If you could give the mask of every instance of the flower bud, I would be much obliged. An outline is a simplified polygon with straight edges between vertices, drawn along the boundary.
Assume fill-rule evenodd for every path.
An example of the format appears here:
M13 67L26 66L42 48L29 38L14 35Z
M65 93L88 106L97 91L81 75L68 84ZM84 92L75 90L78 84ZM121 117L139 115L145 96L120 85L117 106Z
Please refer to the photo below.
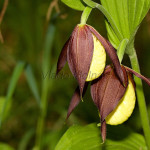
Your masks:
M128 82L129 80L128 86L124 95L117 106L116 107L106 118L106 120L105 118L107 124L114 125L122 124L124 122L130 117L134 109L136 100L135 91L135 90L132 79L131 77L128 77Z

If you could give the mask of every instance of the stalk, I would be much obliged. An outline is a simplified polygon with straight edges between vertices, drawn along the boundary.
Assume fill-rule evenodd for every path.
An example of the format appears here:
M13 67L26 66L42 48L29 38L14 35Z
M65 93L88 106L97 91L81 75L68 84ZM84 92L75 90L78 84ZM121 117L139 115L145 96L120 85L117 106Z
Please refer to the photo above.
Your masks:
M101 11L108 21L115 33L120 41L124 40L123 39L123 37L119 30L112 17L110 13L101 5L90 0L83 0L88 6L92 8L96 8L100 11Z
M83 25L86 24L87 21L90 14L92 10L92 8L90 7L86 7L83 12L81 18L81 23L79 24Z
M136 89L137 97L139 108L140 116L143 129L144 135L145 135L145 139L148 149L149 150L150 150L150 130L149 121L146 105L143 89L143 87L141 79L140 79L135 76L134 75L134 80L136 84ZM136 52L134 46L131 48L131 52L132 52L129 56L133 70L134 70L139 73L140 73L140 69L138 60Z

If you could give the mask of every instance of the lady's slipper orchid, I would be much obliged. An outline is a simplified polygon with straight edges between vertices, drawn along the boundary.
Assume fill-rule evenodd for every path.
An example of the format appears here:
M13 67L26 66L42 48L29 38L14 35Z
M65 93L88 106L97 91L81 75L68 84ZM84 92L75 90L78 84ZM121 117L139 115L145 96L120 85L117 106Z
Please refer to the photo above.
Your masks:
M117 75L123 84L125 79L124 78L123 74L116 52L109 42L100 35L95 29L88 25L77 25L71 35L69 39L64 46L60 54L57 65L57 75L64 66L67 60L68 61L69 67L72 73L77 80L79 85L80 93L80 94L82 98L82 94L85 84L86 81L90 81L95 79L99 77L103 72L105 67L106 56L105 51L107 52L112 61L116 71Z
M99 111L100 115L101 127L101 133L103 141L105 141L106 135L106 123L113 125L121 124L129 118L133 111L135 104L135 93L134 82L132 78L132 73L139 77L145 81L150 85L150 81L146 78L129 68L120 65L120 63L115 50L111 44L104 38L92 27L88 25L77 25L74 30L69 39L64 46L59 57L57 65L57 75L68 60L69 67L72 73L77 80L79 85L75 91L70 103L68 111L67 118L69 117L71 113L74 109L79 103L87 88L88 82L85 81L92 81L91 88L91 92L92 98ZM105 51L107 52L112 61L113 66L109 66L105 68L106 55Z
M142 79L150 86L150 80L146 78L138 73L127 67L123 66L122 65L122 70L124 75L125 83L124 81L124 86L118 77L116 72L112 66L107 66L105 69L104 73L97 79L92 81L91 88L91 94L93 101L97 107L99 111L100 115L101 127L101 133L103 141L104 142L106 138L106 124L115 125L121 124L122 123L128 119L131 115L135 106L135 84L131 74L133 74ZM80 99L80 95L79 88L77 88L72 98L68 111L67 118L69 117L71 113L81 100Z

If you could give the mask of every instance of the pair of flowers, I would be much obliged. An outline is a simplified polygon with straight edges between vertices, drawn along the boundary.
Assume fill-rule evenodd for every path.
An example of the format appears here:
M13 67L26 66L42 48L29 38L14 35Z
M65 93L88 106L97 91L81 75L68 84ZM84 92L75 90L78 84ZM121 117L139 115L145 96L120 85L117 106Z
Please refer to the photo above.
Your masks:
M77 80L79 85L76 89L72 98L70 104L68 111L67 118L69 117L71 113L74 109L79 103L84 95L88 85L88 82L91 81L91 94L93 101L97 107L99 111L100 115L101 128L101 132L103 143L106 138L106 124L116 125L122 123L128 119L132 113L135 105L135 84L131 74L134 74L147 82L150 86L150 82L148 79L129 68L121 65L118 58L115 50L111 44L103 37L92 27L88 25L77 25L73 31L70 37L64 46L60 54L57 65L57 75L68 61L69 67L73 75ZM112 61L112 65L106 66L105 68L106 60L106 51Z

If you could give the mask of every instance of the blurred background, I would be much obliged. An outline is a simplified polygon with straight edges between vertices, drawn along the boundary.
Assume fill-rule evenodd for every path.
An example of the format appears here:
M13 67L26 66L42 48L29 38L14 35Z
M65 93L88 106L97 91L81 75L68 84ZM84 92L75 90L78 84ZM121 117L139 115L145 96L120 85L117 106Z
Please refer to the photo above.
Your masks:
M3 11L5 6L8 6L0 24L0 73L0 124L0 150L10 149L27 150L34 148L35 149L44 149L53 150L62 135L71 125L76 124L84 125L94 122L99 123L99 119L97 109L94 105L91 98L89 88L84 98L84 102L79 104L68 120L69 121L65 122L66 113L73 93L77 85L76 80L72 77L67 64L58 77L55 77L56 65L61 49L75 27L80 21L81 12L75 11L66 6L59 0L35 0L12 0L0 0L0 11ZM150 78L150 11L143 21L137 34L135 44L140 64L142 74ZM100 32L100 34L107 38L107 34L103 15L97 10L93 10L88 21L88 23ZM142 131L137 103L133 114L127 122L124 123L137 132L143 133ZM150 89L144 82L144 89L150 118ZM127 56L125 56L123 62L124 65L130 66L129 60Z

